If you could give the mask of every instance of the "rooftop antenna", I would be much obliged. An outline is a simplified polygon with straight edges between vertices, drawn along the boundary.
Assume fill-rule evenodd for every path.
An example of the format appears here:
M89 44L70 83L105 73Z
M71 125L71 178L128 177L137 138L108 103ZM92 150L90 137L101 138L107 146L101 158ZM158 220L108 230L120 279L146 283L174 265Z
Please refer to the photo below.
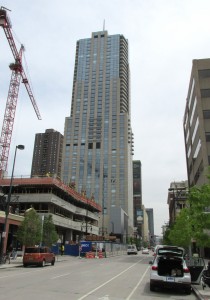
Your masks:
M103 22L103 31L105 31L105 19Z

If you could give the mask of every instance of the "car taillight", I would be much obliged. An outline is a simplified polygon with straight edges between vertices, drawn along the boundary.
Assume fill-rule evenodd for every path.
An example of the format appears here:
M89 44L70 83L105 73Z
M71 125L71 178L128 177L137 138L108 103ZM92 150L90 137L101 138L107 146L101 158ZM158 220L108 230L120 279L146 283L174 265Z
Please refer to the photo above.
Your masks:
M159 270L158 269L158 267L156 266L152 266L152 270L155 271Z
M187 268L185 268L183 269L184 273L190 273L190 270Z

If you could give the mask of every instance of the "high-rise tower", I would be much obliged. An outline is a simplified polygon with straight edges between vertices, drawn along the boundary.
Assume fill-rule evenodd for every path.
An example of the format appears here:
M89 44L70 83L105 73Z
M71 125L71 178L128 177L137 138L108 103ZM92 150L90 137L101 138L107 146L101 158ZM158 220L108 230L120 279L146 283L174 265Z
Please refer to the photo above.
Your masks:
M88 197L94 197L95 201L99 202L103 208L100 225L102 234L110 233L110 213L112 207L118 208L123 211L128 217L127 224L122 229L121 233L124 238L127 234L131 234L133 229L133 197L132 168L132 157L133 151L132 147L131 112L130 106L129 83L128 42L123 35L108 35L107 31L93 32L91 38L77 40L71 110L71 116L66 118L64 136L64 145L62 169L62 180L66 183L75 183L75 187L79 192L84 191Z
M63 148L63 135L53 129L48 129L43 133L36 133L35 138L33 156L31 172L31 176L45 176L48 174L51 176L55 176L59 178L61 177L61 164Z

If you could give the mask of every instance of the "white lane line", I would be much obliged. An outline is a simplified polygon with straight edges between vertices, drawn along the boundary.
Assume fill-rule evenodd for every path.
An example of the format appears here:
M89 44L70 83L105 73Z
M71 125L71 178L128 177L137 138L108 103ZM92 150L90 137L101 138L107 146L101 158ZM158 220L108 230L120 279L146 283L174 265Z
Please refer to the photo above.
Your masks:
M62 277L68 276L69 275L73 273L71 272L69 273L68 273L56 276L51 278L52 280L55 279Z
M86 294L77 300L81 300L84 299L90 295L91 294L98 290L102 287L106 285L107 284L120 276L126 272L130 269L134 267L136 265L144 259L142 259L140 260L136 263L132 265L123 271L121 272L117 275L113 277L96 288Z
M145 276L147 272L150 267L149 265L146 270L137 284L134 288L132 292L130 294L126 299L127 300L131 299L132 294L133 295L137 288L141 283Z

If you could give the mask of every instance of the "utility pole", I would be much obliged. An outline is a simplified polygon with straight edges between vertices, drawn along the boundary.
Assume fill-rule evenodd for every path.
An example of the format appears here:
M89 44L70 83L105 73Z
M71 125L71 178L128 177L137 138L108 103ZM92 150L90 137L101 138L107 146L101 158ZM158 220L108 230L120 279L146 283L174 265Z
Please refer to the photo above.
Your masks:
M7 228L7 224L9 212L10 200L11 202L12 186L13 182L14 170L16 158L16 155L17 149L22 150L24 150L25 146L23 145L17 145L15 149L15 153L14 158L12 172L11 177L9 190L8 197L6 204L5 211L5 217L4 224L1 241L0 256L0 264L4 263L3 262L3 258L4 254L5 242L7 236L8 238L8 232L6 232Z

